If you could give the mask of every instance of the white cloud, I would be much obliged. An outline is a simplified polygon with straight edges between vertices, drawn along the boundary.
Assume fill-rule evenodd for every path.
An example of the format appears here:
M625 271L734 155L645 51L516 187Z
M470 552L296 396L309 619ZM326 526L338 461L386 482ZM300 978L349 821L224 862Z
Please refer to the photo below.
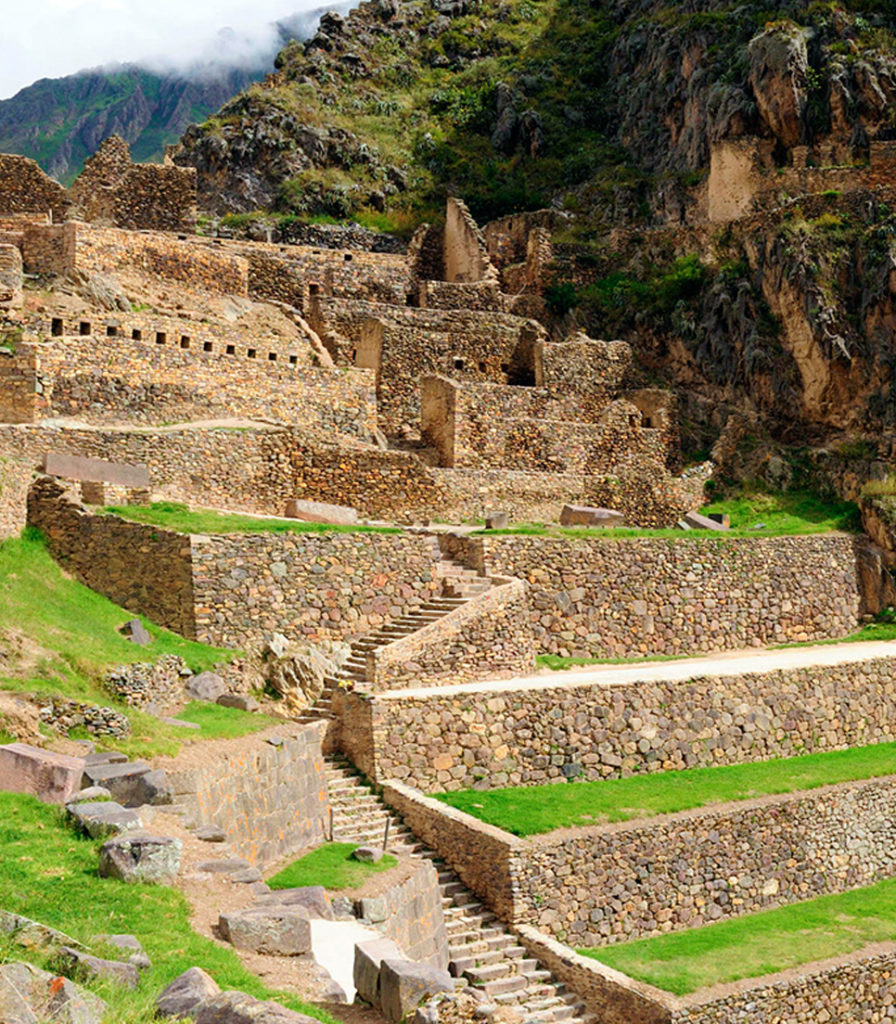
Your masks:
M181 68L194 62L212 60L226 55L247 64L256 63L260 55L268 56L276 47L273 21L321 7L322 0L114 0L5 0L3 16L3 44L0 66L0 98L6 98L39 78L64 76L82 69L115 62L136 63L154 67Z

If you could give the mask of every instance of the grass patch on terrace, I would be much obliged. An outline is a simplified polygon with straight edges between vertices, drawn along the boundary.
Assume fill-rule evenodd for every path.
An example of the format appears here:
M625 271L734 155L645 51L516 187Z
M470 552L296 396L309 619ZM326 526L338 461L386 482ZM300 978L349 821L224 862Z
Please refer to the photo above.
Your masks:
M208 510L191 510L184 504L173 502L157 502L147 506L107 506L102 511L128 520L186 534L272 533L276 534L299 533L401 533L400 527L393 527L316 523L293 520L272 519L240 514L221 513Z
M579 949L584 954L642 981L680 996L709 986L770 974L819 960L847 955L872 943L896 940L896 880L890 879L865 888L819 898L694 929L597 949Z
M337 1024L330 1015L286 993L277 993L265 987L258 977L245 968L234 951L195 933L190 926L190 906L181 894L168 886L127 884L97 876L98 842L79 836L63 824L60 810L25 795L0 792L0 848L4 851L3 870L0 874L0 906L58 929L103 953L93 940L97 934L132 933L140 940L152 962L152 969L142 973L134 993L108 983L91 983L88 987L110 1003L104 1023L148 1024L155 1019L153 1002L161 988L191 966L202 965L224 990L239 989L259 998L277 998L287 1006L331 1024ZM16 946L3 944L4 959L30 960L44 967L43 959Z
M231 658L235 652L192 642L142 619L154 642L146 648L132 644L117 630L135 615L65 575L50 555L38 531L28 530L20 537L0 543L0 646L6 656L0 663L0 689L47 693L113 706L123 711L131 721L133 732L129 740L107 740L134 757L176 753L181 740L242 734L270 724L270 719L233 709L217 708L208 712L192 710L203 728L185 736L185 732L111 698L101 684L105 672L117 665L139 661L154 661L166 654L180 655L194 671L202 671Z
M364 863L351 858L352 851L358 847L358 843L331 842L323 845L295 861L267 880L268 885L274 890L306 886L320 885L329 890L353 889L361 885L370 875L379 873L395 866L398 862L394 856L386 854L376 863Z
M197 724L201 727L192 734L201 739L224 738L234 738L260 731L275 724L284 722L281 718L200 701L193 701L181 712L177 714L178 718Z
M605 658L571 657L549 654L536 655L536 663L539 667L546 668L556 671L563 671L575 668L596 665L625 665L684 660L688 659L692 655L684 654L678 655L660 654L631 657L613 657Z
M703 514L715 513L729 514L732 528L726 531L700 530L685 531L675 528L657 529L585 527L563 527L543 524L523 523L501 529L476 531L476 535L525 535L576 538L604 537L608 539L623 539L637 537L653 537L679 540L734 537L770 537L811 534L838 531L853 533L861 532L861 519L856 503L823 499L809 491L795 491L776 494L754 493L710 503L700 509Z
M435 795L438 800L518 836L541 834L560 828L591 825L637 819L772 794L783 794L837 783L896 774L896 742L745 764L688 769L606 780L479 791L468 789Z

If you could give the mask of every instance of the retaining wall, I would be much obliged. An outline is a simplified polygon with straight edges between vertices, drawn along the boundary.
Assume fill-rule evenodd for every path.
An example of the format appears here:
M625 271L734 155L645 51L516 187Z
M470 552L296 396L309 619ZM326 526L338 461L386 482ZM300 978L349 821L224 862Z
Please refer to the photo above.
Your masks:
M811 665L748 673L721 665L718 674L679 679L671 664L665 680L648 670L622 669L623 681L551 683L547 678L485 687L481 684L385 695L348 694L343 725L348 750L370 777L381 780L394 778L428 792L480 786L490 788L563 780L569 772L590 779L625 776L640 772L755 761L896 739L896 695L891 684L896 658L876 656L868 661L844 659L861 656L818 648Z
M186 769L178 768L176 761L165 767L177 803L186 806L188 823L198 826L217 826L223 830L235 854L261 866L325 841L329 802L323 757L321 751L322 726L313 725L284 737L278 729L276 746L256 736L246 744L247 749L238 754L228 750L219 753L214 743L208 745L204 767ZM211 858L215 848L209 846Z

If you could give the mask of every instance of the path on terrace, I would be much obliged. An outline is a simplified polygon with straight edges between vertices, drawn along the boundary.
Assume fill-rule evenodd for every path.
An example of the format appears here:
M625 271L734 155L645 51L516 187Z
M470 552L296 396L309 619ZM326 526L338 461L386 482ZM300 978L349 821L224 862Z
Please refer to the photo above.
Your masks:
M880 658L896 657L896 641L874 641L809 646L774 650L739 650L671 661L650 661L620 665L597 665L562 671L549 671L532 676L437 687L440 697L468 693L526 689L552 689L589 683L609 686L623 683L664 681L675 682L701 677L765 673L777 670L830 666ZM376 700L400 699L418 696L433 697L434 689L429 687L400 689L376 694Z

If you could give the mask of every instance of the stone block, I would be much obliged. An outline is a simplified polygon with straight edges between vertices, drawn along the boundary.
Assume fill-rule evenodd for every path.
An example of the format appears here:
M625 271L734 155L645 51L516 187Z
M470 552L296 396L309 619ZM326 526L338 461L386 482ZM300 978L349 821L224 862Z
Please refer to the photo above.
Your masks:
M254 902L259 906L270 906L274 905L300 907L304 908L310 918L320 918L333 921L335 916L329 895L323 886L306 886L289 889L277 890L262 895Z
M152 642L152 637L139 619L132 619L124 626L124 634L130 642L140 646L149 646Z
M730 525L711 517L707 516L695 511L685 513L683 520L690 529L703 529L719 531L729 530Z
M431 966L403 959L389 959L382 960L380 971L380 1006L386 1019L397 1024L426 1000L441 992L454 992L454 983L448 972Z
M223 937L237 948L273 955L292 956L308 953L311 948L311 930L307 911L301 907L253 907L248 909L221 914L219 918L219 928Z
M101 459L48 452L44 455L42 468L47 475L68 480L110 484L139 489L150 488L149 468L144 464L126 464L109 462Z
M367 845L362 845L353 850L351 855L353 859L363 863L376 863L383 859L384 851L380 848Z
M18 946L43 953L54 952L62 947L81 948L81 943L62 932L23 916L0 909L0 934L7 936Z
M402 952L392 939L383 938L369 940L354 945L353 982L359 997L374 1007L380 1006L380 967L385 959L402 960Z
M106 503L105 484L95 481L82 481L80 489L81 491L81 499L84 504L98 506L104 506Z
M242 694L224 693L216 698L216 703L221 706L237 708L237 709L250 712L258 711L260 706L258 700L251 696Z
M157 805L171 803L172 793L164 772L150 767L145 761L134 762L87 764L84 770L84 778L89 784L102 786L107 789L118 802L127 807L139 806L145 804Z
M14 961L0 965L0 1020L7 1024L34 1024L44 1020L67 1024L99 1024L106 1011L106 1005L102 1000L68 980L29 964Z
M81 787L85 766L84 759L51 752L22 743L14 743L0 746L0 790L30 794L48 803L66 803Z
M599 527L615 527L624 526L625 516L619 511L597 507L581 506L566 504L562 509L560 519L561 525L577 525Z
M229 873L247 869L251 866L248 860L244 858L227 858L201 862L197 866L197 871L212 873Z
M509 515L505 512L496 512L486 516L485 524L487 529L504 529L508 526L509 520Z
M68 805L68 815L70 820L92 838L96 839L141 829L147 824L135 810L125 808L113 800L100 802L81 802Z
M193 1016L202 1004L219 994L221 989L209 974L199 967L191 967L173 980L158 996L155 1004L157 1016L181 1018Z
M241 992L229 991L214 996L199 1006L195 1016L195 1024L320 1024L313 1018L288 1009L277 1003L269 1001L262 1001Z
M321 502L296 499L290 499L286 504L285 517L299 519L304 521L346 525L351 525L358 522L358 515L356 510L351 507Z
M99 871L101 877L109 877L130 883L142 882L172 885L179 871L182 843L176 838L137 833L118 837L105 842L100 850Z
M108 980L126 989L135 989L139 979L139 969L133 964L114 960L106 960L69 947L63 947L60 951L59 958L67 976L86 981L97 979Z

